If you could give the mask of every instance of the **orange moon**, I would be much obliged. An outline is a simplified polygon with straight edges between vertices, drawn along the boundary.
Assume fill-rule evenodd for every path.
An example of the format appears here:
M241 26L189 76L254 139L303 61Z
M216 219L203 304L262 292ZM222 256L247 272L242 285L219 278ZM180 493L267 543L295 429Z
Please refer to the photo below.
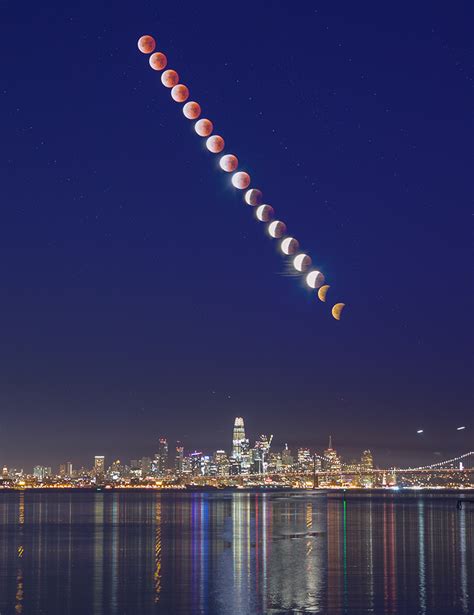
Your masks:
M221 157L219 164L222 170L226 172L233 172L237 169L238 165L238 158L234 155L228 154Z
M185 104L183 108L183 113L187 119L192 120L198 119L201 113L201 108L198 103L194 101L190 101Z
M211 121L207 119L200 119L195 125L195 130L198 135L202 137L207 137L211 134L213 129L213 125Z
M332 315L336 320L340 320L341 318L341 314L346 304L342 303L338 303L333 306L332 311Z
M173 87L171 91L171 95L174 101L177 102L181 103L186 101L189 97L189 91L187 87L183 84L178 84Z
M178 84L179 82L179 76L177 72L173 70L167 70L162 74L161 79L162 83L165 87L172 88Z
M328 291L330 287L330 285L322 285L318 290L318 298L321 300L319 301L325 302Z
M221 136L217 135L213 135L207 139L206 144L207 149L212 153L220 153L224 148L224 144L225 146L224 140Z
M245 189L249 186L250 182L250 177L248 173L244 172L236 172L232 177L232 183L234 187L241 190Z
M152 69L157 71L161 71L166 67L167 63L167 59L166 55L160 52L152 54L149 59L149 63Z
M156 46L155 38L149 35L145 35L140 37L138 41L138 47L141 52L145 54L148 54L153 52Z
M255 206L260 205L262 204L263 196L262 192L258 189L249 189L245 194L245 201L248 205Z
M262 222L266 222L270 221L274 214L274 210L273 207L267 204L263 204L263 205L258 206L256 210L256 216L258 220Z

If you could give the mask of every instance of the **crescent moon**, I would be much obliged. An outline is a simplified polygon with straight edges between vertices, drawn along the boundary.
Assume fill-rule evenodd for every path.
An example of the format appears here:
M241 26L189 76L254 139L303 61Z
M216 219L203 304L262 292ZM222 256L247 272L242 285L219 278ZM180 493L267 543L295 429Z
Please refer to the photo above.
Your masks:
M325 302L326 300L327 293L330 287L330 285L322 285L318 290L318 299L319 297L320 301Z
M341 314L346 304L342 303L338 303L333 306L332 311L332 315L336 320L340 320L341 318Z

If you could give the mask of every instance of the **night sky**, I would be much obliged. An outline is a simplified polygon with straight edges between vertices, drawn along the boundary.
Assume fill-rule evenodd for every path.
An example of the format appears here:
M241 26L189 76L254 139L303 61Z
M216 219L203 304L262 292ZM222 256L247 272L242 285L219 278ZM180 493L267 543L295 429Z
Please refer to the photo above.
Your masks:
M470 238L472 103L472 17L466 3L305 2L64 2L47 3L2 3L0 14L1 87L0 360L0 463L10 466L55 465L66 460L91 465L94 453L125 460L155 453L159 435L182 440L187 449L230 448L233 418L242 414L252 443L261 432L274 434L275 444L326 446L328 434L346 458L370 446L378 463L428 463L472 450L472 257ZM152 35L189 88L241 164L331 283L328 305L318 301L300 277L287 276L288 266L218 164L218 157L209 153L135 43L146 32ZM330 306L338 300L348 304L340 323L331 318Z

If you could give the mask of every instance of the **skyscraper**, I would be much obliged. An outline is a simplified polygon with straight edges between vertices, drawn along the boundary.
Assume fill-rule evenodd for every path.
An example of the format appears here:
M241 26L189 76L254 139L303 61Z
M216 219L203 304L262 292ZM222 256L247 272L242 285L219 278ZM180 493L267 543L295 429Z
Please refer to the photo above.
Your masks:
M369 488L373 487L374 478L373 471L373 457L370 450L366 450L362 453L360 466L361 470L360 478L360 482L363 487Z
M332 438L333 437L329 436L329 441L328 448L323 452L324 459L324 463L325 469L333 473L341 473L342 468L341 459L338 455L336 450L332 446Z
M97 477L103 477L105 470L105 457L101 455L96 455L94 458L94 475Z
M164 475L168 467L168 444L166 438L162 437L159 439L158 456L158 470L161 475Z
M179 441L176 443L175 464L175 470L178 474L182 474L183 470L184 448L180 442Z
M232 456L235 460L240 461L242 456L243 450L245 447L245 434L244 419L241 417L236 417L234 422L232 448Z

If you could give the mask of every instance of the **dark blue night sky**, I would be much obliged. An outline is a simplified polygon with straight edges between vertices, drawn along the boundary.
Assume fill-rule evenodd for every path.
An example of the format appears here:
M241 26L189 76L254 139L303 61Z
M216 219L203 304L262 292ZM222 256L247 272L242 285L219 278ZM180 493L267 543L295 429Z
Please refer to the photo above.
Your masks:
M233 418L242 414L252 441L261 433L273 433L277 444L324 446L331 432L336 447L348 457L370 446L378 463L430 462L472 449L472 257L469 232L472 152L472 15L467 3L303 2L54 2L45 3L2 3L0 17L2 131L1 140L0 300L2 319L0 339L0 463L27 468L34 463L90 463L93 454L126 459L155 453L159 435L182 440L187 448L229 448ZM151 33L207 115L267 198L331 283L330 304L322 305L299 278L286 276L287 265L219 166L217 157L210 154L135 44L139 35ZM338 299L348 304L340 323L331 318L329 306Z

